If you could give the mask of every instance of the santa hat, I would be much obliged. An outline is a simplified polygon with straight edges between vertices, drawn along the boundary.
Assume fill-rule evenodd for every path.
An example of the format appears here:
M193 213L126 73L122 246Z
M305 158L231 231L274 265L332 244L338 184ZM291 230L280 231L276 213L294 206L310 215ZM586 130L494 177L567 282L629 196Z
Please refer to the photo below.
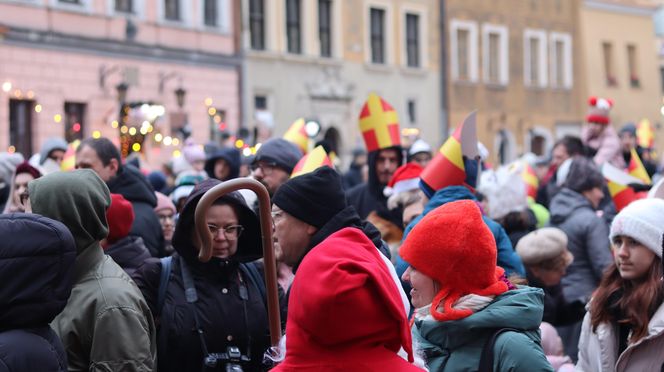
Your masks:
M608 125L610 121L609 114L610 111L613 106L613 101L609 99L601 98L593 96L589 98L589 104L590 108L585 120L589 123L595 123L599 124Z
M418 163L407 163L407 164L400 166L395 172L387 185L384 189L384 195L390 197L388 196L396 195L400 193L418 189L419 187L419 178L423 169Z
M106 240L108 244L112 244L121 239L128 236L135 217L132 204L123 197L123 195L111 193L111 203L105 212L109 230Z
M433 299L430 311L432 316L439 321L457 320L469 316L474 312L470 309L457 309L453 307L456 301L465 295L472 294L483 296L500 295L508 290L508 286L501 278L505 271L496 265L497 253L495 240L490 230L484 222L479 208L473 200L461 200L447 203L427 214L412 230L400 248L400 256L414 268L438 282L440 289Z

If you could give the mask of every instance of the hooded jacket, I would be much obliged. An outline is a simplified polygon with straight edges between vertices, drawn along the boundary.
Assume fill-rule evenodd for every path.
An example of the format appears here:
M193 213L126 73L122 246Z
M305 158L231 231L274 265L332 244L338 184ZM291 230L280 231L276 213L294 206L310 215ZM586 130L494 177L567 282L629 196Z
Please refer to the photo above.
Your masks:
M521 287L498 296L486 307L461 320L439 322L429 316L424 319L415 320L412 328L413 340L424 353L429 371L474 371L478 368L483 347L489 337L499 328L514 328L520 332L506 332L497 337L493 351L494 355L493 371L553 371L545 356L540 344L539 326L542 318L542 302L543 294L540 288Z
M110 192L120 194L126 199L131 202L134 209L135 218L129 235L141 237L152 256L159 257L164 256L163 247L164 245L163 234L160 223L153 209L157 204L157 200L151 185L138 169L129 165L125 165L121 167L116 176L107 182L108 188Z
M605 163L608 162L620 169L625 168L625 163L622 154L620 140L613 127L609 124L604 126L604 130L597 136L591 138L591 133L590 129L587 125L582 128L581 138L583 142L588 148L595 163L600 166Z
M614 324L601 323L594 332L590 321L591 315L589 311L584 318L579 343L579 359L575 370L590 372L598 371L607 372L631 372L660 371L664 366L664 318L664 304L662 304L654 314L648 325L648 333L644 338L627 347L622 353L618 356L617 328Z
M503 268L506 276L517 274L525 278L526 272L520 258L514 250L508 236L503 228L496 222L483 215L483 220L491 231L495 239L497 248L497 265ZM449 202L466 199L475 201L476 199L469 189L464 186L449 186L436 192L426 205L422 214L414 219L407 227L404 232L404 240L416 224L427 214L431 211ZM397 260L397 273L401 277L409 265L400 257Z
M237 211L239 223L245 229L238 239L238 252L228 260L214 257L206 263L198 261L198 250L192 243L195 232L194 215L196 207L204 193L221 182L213 178L199 183L187 200L179 217L172 242L176 252L172 257L172 266L162 309L157 309L158 295L162 267L161 262L153 259L146 262L135 274L135 279L154 313L159 315L158 350L160 355L159 371L200 371L205 356L198 335L191 330L197 328L194 319L194 310L198 316L209 353L225 353L228 346L238 346L243 355L251 356L251 363L244 370L261 370L263 354L270 345L267 311L259 289L251 284L246 285L248 300L242 300L240 276L243 283L253 283L244 274L239 266L241 262L250 262L262 256L258 219L237 191L221 197ZM185 261L195 283L198 299L194 305L186 302L180 259Z
M0 299L0 370L23 372L42 370L47 371L67 371L66 355L60 340L48 324L64 309L72 287L73 266L76 254L76 249L73 237L64 225L59 222L34 214L9 214L0 216L0 240L3 244L0 254Z
M217 149L217 150L208 157L205 163L205 170L210 178L216 178L214 171L215 163L221 159L225 160L230 170L227 178L221 181L233 179L238 177L241 163L241 155L238 149L227 147Z
M286 354L284 362L273 371L421 371L397 354L402 347L412 357L411 337L409 333L406 311L398 286L387 265L373 244L360 229L349 227L335 232L314 247L304 258L291 288L286 336Z
M550 207L551 217L549 225L563 230L568 238L568 249L574 257L574 261L567 269L566 275L562 279L562 284L564 296L569 302L579 301L587 303L592 293L598 286L605 268L609 266L613 260L610 249L609 234L609 228L604 220L596 214L588 199L580 194L565 187L553 199Z
M401 146L397 146L370 152L368 155L368 182L360 184L346 191L346 197L349 205L354 206L361 219L366 219L369 214L374 210L380 216L388 220L398 226L402 226L402 218L400 209L390 211L387 207L387 198L383 193L384 186L379 181L376 172L376 163L378 155L381 151L392 149L397 151L398 165L403 164L403 156Z
M156 367L155 327L148 307L139 290L126 273L109 257L104 254L99 242L107 235L105 211L110 204L110 194L105 184L93 170L85 169L68 172L55 172L29 183L29 193L33 212L61 221L73 235L77 251L74 267L74 285L65 309L52 321L51 325L62 341L66 351L70 370L107 370L151 371Z
M143 264L143 262L150 258L151 256L144 244L142 238L131 236L126 236L106 248L104 252L112 258L127 274L131 276L135 270Z

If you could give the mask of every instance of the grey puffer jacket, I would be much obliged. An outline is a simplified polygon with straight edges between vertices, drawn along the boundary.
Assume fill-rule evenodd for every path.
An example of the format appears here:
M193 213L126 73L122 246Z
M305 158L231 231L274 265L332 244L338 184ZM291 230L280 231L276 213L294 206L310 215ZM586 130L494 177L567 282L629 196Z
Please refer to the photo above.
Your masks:
M572 264L567 268L567 272L562 280L563 292L566 299L570 302L579 300L586 303L595 289L599 284L604 269L610 265L613 260L610 249L609 234L609 228L604 220L598 216L588 200L583 195L564 187L552 200L550 208L551 217L549 225L563 230L568 238L568 248L575 258Z

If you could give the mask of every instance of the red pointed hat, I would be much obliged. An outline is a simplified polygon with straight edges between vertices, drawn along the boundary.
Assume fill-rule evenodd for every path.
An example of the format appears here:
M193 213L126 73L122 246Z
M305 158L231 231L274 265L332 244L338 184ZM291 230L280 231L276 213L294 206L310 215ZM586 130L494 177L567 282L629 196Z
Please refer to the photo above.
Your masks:
M476 126L476 112L474 111L459 125L451 136L446 141L432 160L423 171L421 175L421 180L434 191L436 191L448 186L457 185L463 185L467 177L463 156L472 159L478 156Z
M500 279L505 270L496 266L497 254L496 243L492 233L483 220L479 208L473 200L461 200L445 204L429 213L412 229L400 249L400 256L415 269L436 280L441 288L432 301L431 314L438 321L456 320L470 316L474 312L469 309L453 309L454 303L463 296L473 294L485 296L502 294L508 290L507 284Z
M400 145L400 137L399 120L396 110L386 101L375 93L371 93L362 108L359 118L359 124L368 152L371 152Z

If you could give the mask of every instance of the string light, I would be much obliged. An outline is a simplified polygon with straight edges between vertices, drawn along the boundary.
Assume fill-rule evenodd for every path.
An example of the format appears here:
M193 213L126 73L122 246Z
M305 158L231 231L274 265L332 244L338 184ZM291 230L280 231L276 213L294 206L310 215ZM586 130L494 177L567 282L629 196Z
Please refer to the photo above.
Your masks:
M174 140L169 136L165 136L167 137L164 137L163 141L164 145L169 146L172 144L172 140Z
M60 123L62 120L62 116L59 114L55 114L54 116L54 120L56 123Z
M154 137L154 140L159 143L160 142L162 141L163 137L161 133L157 133Z
M101 137L101 132L97 130L95 130L94 132L93 130L92 137L96 139L97 139Z
M119 124L117 120L113 120L111 124L112 128L118 128Z
M38 104L37 104L34 109L36 113L40 113L42 110L42 105Z
M244 156L248 156L252 155L252 149L250 148L245 148L244 150L243 148L243 152L242 150Z
M134 136L135 135L137 131L135 127L130 127L128 131L131 136Z
M34 97L34 92L30 90L29 90L26 95L28 99L33 99Z
M181 155L181 154L180 150L174 150L172 154L173 157L176 158L180 157Z
M235 141L235 146L238 148L243 148L244 146L244 141L241 139L239 139Z
M22 97L22 93L21 90L18 89L14 91L14 94L15 98L20 98Z
M206 106L211 106L213 102L211 98L207 97L209 98L206 98L204 102Z
M123 125L120 129L121 133L123 134L127 134L128 131L128 127Z
M132 150L135 152L139 152L141 149L141 145L138 143L134 143L132 146Z
M177 138L173 138L172 141L172 145L174 146L178 146L179 144L179 139Z
M7 81L2 84L2 88L3 92L8 93L12 88L12 86L11 82Z
M217 111L214 107L210 107L208 110L208 114L211 116L215 115Z
M141 127L140 132L142 135L146 135L148 132L148 128L146 127Z

